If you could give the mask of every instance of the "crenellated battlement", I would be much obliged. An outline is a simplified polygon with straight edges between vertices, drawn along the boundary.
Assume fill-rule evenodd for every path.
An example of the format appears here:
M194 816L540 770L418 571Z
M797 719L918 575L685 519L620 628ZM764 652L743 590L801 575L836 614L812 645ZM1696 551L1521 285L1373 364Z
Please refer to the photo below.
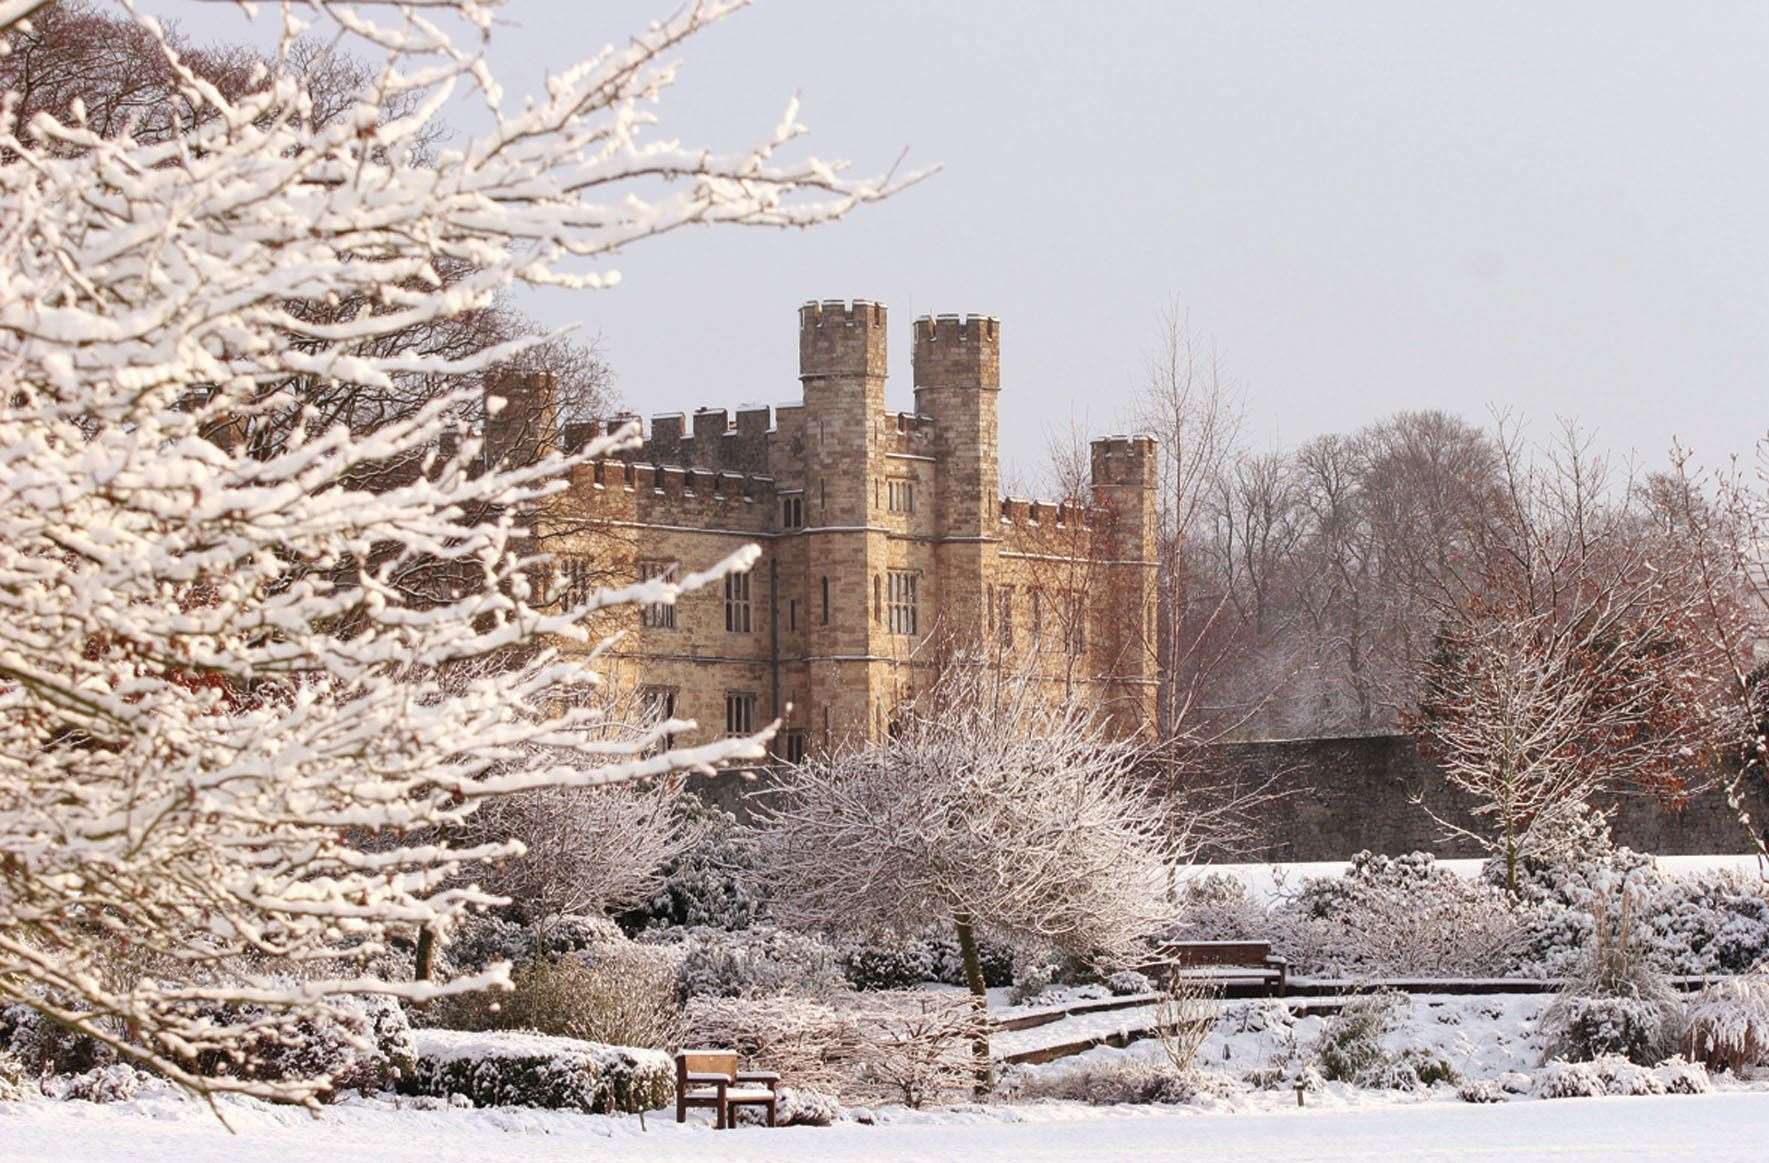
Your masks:
M762 532L770 529L777 486L772 476L622 460L597 460L574 468L570 491L586 500L595 499L597 510L606 516L675 525Z
M1130 436L1116 435L1093 440L1090 445L1092 478L1095 486L1131 486L1152 487L1156 484L1157 455L1154 437L1145 433Z
M913 343L914 382L917 389L956 387L999 389L1000 322L995 316L946 314L920 317L914 322Z
M800 309L800 379L805 381L835 376L885 377L887 370L887 313L884 305L857 298L850 303L839 300L806 302Z
M1091 527L1109 514L1109 510L1103 506L1009 497L1000 500L1000 521L1005 525L1027 528L1044 528Z
M691 414L692 430L686 429L689 418L680 413L657 414L651 419L649 436L638 446L617 455L621 460L754 475L768 475L771 437L774 431L772 409L765 405L738 409L734 419L724 409L702 408ZM633 415L621 415L605 420L591 420L566 426L564 443L567 452L579 451L591 440L639 419Z

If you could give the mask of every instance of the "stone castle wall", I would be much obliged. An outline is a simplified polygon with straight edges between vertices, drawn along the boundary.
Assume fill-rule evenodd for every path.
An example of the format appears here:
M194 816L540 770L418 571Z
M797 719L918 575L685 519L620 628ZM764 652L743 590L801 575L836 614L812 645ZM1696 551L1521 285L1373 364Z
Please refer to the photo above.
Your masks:
M1221 860L1297 862L1346 859L1364 849L1391 855L1424 849L1444 858L1475 857L1483 854L1467 839L1444 840L1438 826L1414 799L1421 799L1443 817L1473 826L1472 799L1449 785L1438 768L1419 753L1412 738L1402 733L1366 736L1225 744L1214 748L1213 777L1248 789L1271 777L1280 796L1255 814L1264 850L1222 854ZM1752 847L1720 790L1710 788L1693 795L1681 810L1667 810L1650 796L1617 796L1612 828L1616 841L1633 849L1664 855L1748 852ZM1769 822L1769 789L1758 787L1749 811L1760 826Z
M886 731L896 708L930 680L933 662L949 645L997 647L1003 621L1017 629L1006 659L1034 662L1053 690L1097 695L1126 733L1146 729L1153 714L1153 640L1138 612L1153 605L1154 449L1148 437L1112 437L1093 442L1094 477L1085 503L1060 506L1004 501L999 494L997 398L1000 392L1001 321L981 315L926 317L914 323L914 413L886 410L887 314L883 305L858 301L806 303L798 316L801 403L655 416L640 446L575 469L570 489L551 505L549 550L567 577L573 557L602 571L597 584L635 577L647 566L675 562L680 573L704 569L746 543L762 550L749 578L749 626L735 631L727 624L725 587L718 583L680 599L671 626L646 625L635 609L615 612L632 623L611 658L618 683L674 691L676 715L697 721L699 741L724 733L728 694L753 695L755 728L777 718L814 753ZM514 455L520 433L547 430L524 416L555 410L542 385L498 382L512 405L500 414L500 455ZM635 417L566 424L560 442L570 452ZM913 578L915 625L907 630L892 613L893 584ZM1057 611L1079 595L1084 632L1065 641Z

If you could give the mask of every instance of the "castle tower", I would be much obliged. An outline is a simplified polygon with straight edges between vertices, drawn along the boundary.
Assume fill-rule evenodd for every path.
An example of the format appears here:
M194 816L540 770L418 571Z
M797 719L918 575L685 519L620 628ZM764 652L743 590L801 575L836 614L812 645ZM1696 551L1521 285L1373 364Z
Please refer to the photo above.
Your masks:
M533 463L557 443L555 381L552 373L501 369L487 375L484 390L487 407L482 455L488 464L524 465Z
M916 411L933 418L935 454L940 463L937 505L938 571L946 631L960 642L981 644L985 638L983 581L996 573L1000 512L998 441L998 398L1000 386L1000 323L994 316L926 315L915 321L913 355Z
M1113 680L1108 702L1112 715L1126 733L1154 728L1158 685L1156 646L1157 517L1156 513L1157 455L1153 436L1110 437L1091 441L1091 481L1094 503L1105 511L1107 538L1098 551L1118 566L1108 572L1108 609L1124 612L1108 626L1107 656L1113 660Z
M865 733L876 715L875 696L887 683L869 591L869 580L885 557L886 535L874 517L876 467L882 460L880 427L884 413L887 341L885 306L864 300L838 301L808 302L800 308L799 345L803 397L805 585L810 616L805 636L810 730L830 746L855 732Z

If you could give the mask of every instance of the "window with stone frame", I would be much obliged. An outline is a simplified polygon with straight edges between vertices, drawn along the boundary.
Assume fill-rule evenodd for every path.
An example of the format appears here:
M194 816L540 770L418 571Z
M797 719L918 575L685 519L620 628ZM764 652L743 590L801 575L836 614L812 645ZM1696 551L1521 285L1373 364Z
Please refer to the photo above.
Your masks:
M751 692L727 691L725 698L726 722L726 735L731 736L743 736L754 732L756 695Z
M887 578L888 602L888 629L893 634L912 636L918 634L918 600L919 574L912 571L889 571Z
M899 514L913 514L915 510L915 481L904 478L889 478L886 483L887 508L890 513Z
M748 571L728 573L725 577L725 622L727 633L749 633L752 629L751 576Z
M1014 586L1002 585L997 588L996 603L996 632L999 645L1004 648L1013 648L1015 632L1013 604Z
M582 557L570 556L558 559L560 576L559 601L568 606L580 605L588 601L592 590L590 562Z
M1029 625L1030 637L1035 649L1041 643L1043 634L1043 611L1042 590L1033 587L1029 592L1029 604L1030 608Z
M1064 595L1063 624L1061 628L1064 652L1072 656L1080 656L1086 652L1086 622L1087 612L1084 594L1078 590L1071 590Z
M658 601L644 603L641 607L641 624L645 629L676 629L676 608L673 602ZM639 579L643 581L673 578L676 567L676 562L656 560L639 562Z
M653 728L676 717L678 688L661 685L648 685L640 688L638 694L642 726ZM673 736L667 733L661 736L653 749L654 753L661 753L673 745Z
M778 759L787 764L799 764L804 761L806 753L806 731L800 727L781 731L777 738L775 754Z
M782 498L782 527L786 529L795 529L804 527L804 499L802 493L788 494Z

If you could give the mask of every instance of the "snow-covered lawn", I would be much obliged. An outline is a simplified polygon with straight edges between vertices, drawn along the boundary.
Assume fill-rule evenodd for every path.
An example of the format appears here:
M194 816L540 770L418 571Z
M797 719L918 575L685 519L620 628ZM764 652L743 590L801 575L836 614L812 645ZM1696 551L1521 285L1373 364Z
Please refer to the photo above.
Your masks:
M693 1160L744 1163L829 1163L891 1160L1027 1163L1188 1160L1318 1163L1435 1160L1574 1163L1584 1161L1699 1159L1704 1163L1763 1159L1769 1093L1734 1091L1702 1096L1525 1101L1486 1107L1397 1096L1316 1096L1309 1110L1297 1111L1287 1095L1264 1095L1257 1110L1228 1114L1169 1107L1094 1109L1062 1104L900 1116L881 1125L715 1132L700 1122L679 1128L667 1115L653 1115L641 1134L637 1120L521 1110L401 1111L376 1102L330 1108L318 1117L244 1102L226 1103L232 1134L199 1104L166 1099L108 1106L73 1103L0 1104L0 1155L9 1163L490 1163L507 1159L531 1163L670 1163Z

